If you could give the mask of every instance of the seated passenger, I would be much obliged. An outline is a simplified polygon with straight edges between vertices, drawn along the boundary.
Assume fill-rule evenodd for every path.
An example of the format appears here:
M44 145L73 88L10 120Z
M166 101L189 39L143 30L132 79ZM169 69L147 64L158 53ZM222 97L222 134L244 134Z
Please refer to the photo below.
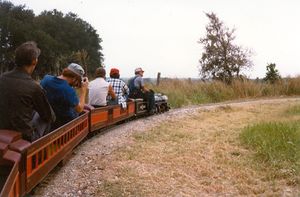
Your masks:
M57 118L55 122L52 126L52 129L55 129L63 125L77 117L78 117L79 113L83 111L84 107L87 88L89 83L87 78L82 76L85 74L83 68L79 65L75 63L70 63L67 68L63 69L61 76L55 76L47 75L42 79L41 83L42 87L46 90L46 94L49 101L55 113ZM79 88L79 97L78 97L74 88Z
M112 68L110 72L110 78L107 79L107 82L109 82L113 89L115 93L117 98L118 104L122 104L121 105L124 110L127 106L127 104L126 102L128 98L129 94L129 89L125 82L118 78L120 78L119 70L115 68ZM109 102L111 99L110 95L108 98Z
M155 106L154 99L154 94L153 90L149 89L146 88L144 84L143 75L144 71L140 67L135 69L135 76L130 79L128 85L130 91L129 98L134 98L132 99L141 98L146 101L147 101L147 109L150 114L154 113L154 104Z
M101 68L97 68L95 72L96 79L90 82L89 87L88 85L89 91L89 105L91 105L96 108L99 107L107 106L107 99L106 101L108 94L116 103L114 104L117 104L116 96L111 85L107 82L106 83L105 78L106 72L104 68L100 67Z
M31 75L37 64L40 51L35 42L26 42L18 47L15 52L15 61L16 67L11 71L4 73L0 78L0 129L14 130L22 133L22 138L31 142L50 130L51 123L55 120L55 116L45 95L44 91L41 86L34 81L31 77ZM38 127L44 129L39 131L39 135L34 128ZM39 122L44 124L44 126L40 127Z

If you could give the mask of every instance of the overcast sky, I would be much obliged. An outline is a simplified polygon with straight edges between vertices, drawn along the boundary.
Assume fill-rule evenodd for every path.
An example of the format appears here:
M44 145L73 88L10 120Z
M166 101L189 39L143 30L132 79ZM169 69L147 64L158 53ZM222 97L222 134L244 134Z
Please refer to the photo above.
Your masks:
M157 72L161 72L162 77L198 77L198 61L201 57L202 47L197 41L205 35L205 27L208 22L205 12L213 12L230 28L236 28L236 44L249 48L255 52L252 58L254 65L252 70L246 73L250 78L264 77L266 72L266 64L276 62L277 68L282 76L293 76L300 75L300 65L299 61L300 53L300 27L299 23L300 15L300 1L296 0L50 0L46 1L36 0L11 0L16 5L25 4L28 9L33 9L37 16L41 11L56 9L64 13L73 12L93 26L103 40L102 44L104 57L104 64L108 70L113 67L120 68L121 77L131 77L135 68L140 66L145 70L144 77L156 77Z

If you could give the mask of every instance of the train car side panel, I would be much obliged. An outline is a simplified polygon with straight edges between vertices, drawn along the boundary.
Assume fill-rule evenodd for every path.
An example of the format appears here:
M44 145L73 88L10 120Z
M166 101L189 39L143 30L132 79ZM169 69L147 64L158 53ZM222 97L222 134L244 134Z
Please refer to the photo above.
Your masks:
M135 115L135 102L128 102L127 105L128 111L128 115L131 116Z
M123 108L119 105L115 105L104 107L92 109L90 114L91 118L91 123L90 132L92 132L111 125L121 121L129 118L135 115L135 102L131 101L127 103L127 108L125 109L121 109Z
M88 122L88 111L85 114L74 120L70 122L64 126L43 137L32 144L28 150L26 160L26 171L27 177L26 188L26 192L30 192L49 172L73 150L75 146L79 144L87 135L89 131Z
M134 116L134 113L129 113L129 107L132 108L132 104L130 103L129 102L126 109L124 109L119 105L115 105L113 109L112 123L116 123L129 118L132 116ZM134 108L134 105L133 106Z
M12 151L8 149L9 145L5 143L1 142L0 143L0 170L1 168L0 174L1 178L0 189L0 196L18 197L22 195L21 190L20 174L19 170L19 166L21 158L21 154L18 153L14 151Z
M93 131L97 130L101 128L105 127L105 125L109 123L110 115L109 117L110 107L104 107L102 108L96 108L91 110L90 115L91 123L90 130Z

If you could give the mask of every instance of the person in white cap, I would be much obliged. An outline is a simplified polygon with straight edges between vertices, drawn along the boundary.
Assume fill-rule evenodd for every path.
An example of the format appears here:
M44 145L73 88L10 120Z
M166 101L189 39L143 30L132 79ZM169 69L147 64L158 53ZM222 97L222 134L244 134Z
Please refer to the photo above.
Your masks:
M146 88L144 83L143 76L144 71L143 70L141 67L135 69L135 76L129 80L128 86L129 88L129 98L134 98L132 99L141 98L148 102L147 109L149 113L153 113L154 111L154 94L153 90L149 89Z
M87 91L88 83L89 83L87 77L83 77L84 75L84 70L80 65L75 63L70 63L67 68L63 69L61 76L55 76L47 75L42 79L41 84L45 91L46 91L46 95L54 111L56 116L56 120L52 126L52 129L55 129L63 125L77 117L79 113L83 111L85 103L85 99ZM79 95L78 97L74 88L79 88Z

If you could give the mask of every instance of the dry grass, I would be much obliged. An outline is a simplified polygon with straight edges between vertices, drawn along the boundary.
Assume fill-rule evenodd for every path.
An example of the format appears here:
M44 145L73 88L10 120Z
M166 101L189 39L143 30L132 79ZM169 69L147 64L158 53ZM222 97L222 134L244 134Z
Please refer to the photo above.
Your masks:
M270 84L262 82L250 80L240 81L242 80L235 80L231 85L227 85L221 82L217 81L207 82L203 82L199 80L194 81L190 80L170 79L166 79L162 80L159 87L153 86L155 85L149 86L157 92L161 92L169 96L169 101L172 107L179 107L188 105L193 104L199 104L206 103L217 102L235 99L253 98L264 97L280 96L284 95L287 96L300 95L300 76L295 78L288 78L278 82L274 84Z
M238 196L242 195L251 196L257 195L268 196L300 196L300 175L274 177L271 170L267 165L256 163L253 159L254 153L246 149L240 144L238 137L242 129L248 124L263 121L289 120L291 116L282 116L288 107L296 105L300 101L287 103L267 104L256 104L241 106L227 106L219 107L213 110L202 110L196 115L172 121L146 132L133 135L134 143L102 159L99 164L104 170L102 179L105 183L98 187L97 196L221 196ZM294 119L300 120L298 115Z

